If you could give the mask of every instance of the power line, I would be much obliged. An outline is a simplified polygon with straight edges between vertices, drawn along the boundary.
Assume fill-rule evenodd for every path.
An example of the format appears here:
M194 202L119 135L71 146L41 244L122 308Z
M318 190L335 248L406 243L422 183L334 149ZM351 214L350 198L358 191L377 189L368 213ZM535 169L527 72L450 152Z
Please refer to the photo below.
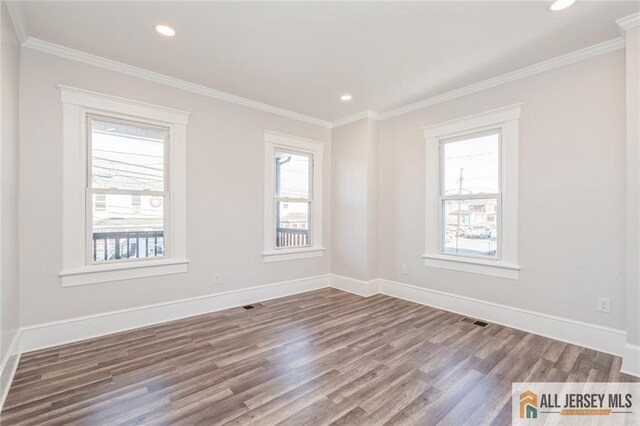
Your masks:
M138 164L121 161L100 157L93 157L93 160L109 162L118 164L147 169L153 170L161 172L163 171L163 168L158 168L145 165Z
M157 158L164 158L164 156L162 155L153 155L137 153L129 152L124 152L101 149L95 148L91 151L97 151L116 154L131 155L148 157Z

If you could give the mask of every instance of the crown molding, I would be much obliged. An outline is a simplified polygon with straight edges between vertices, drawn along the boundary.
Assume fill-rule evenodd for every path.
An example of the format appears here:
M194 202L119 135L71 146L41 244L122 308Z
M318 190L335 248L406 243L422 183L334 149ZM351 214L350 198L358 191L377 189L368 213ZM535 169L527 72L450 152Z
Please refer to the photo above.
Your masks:
M635 27L640 26L640 13L636 13L616 20L616 24L620 27L621 31L626 31L630 29Z
M27 37L22 46L27 48L129 75L183 90L274 114L330 129L338 127L367 118L380 121L471 94L513 81L588 59L623 48L625 44L624 39L620 37L597 44L495 77L397 108L381 113L371 110L365 110L338 120L331 122L270 105L232 94L112 60L31 37ZM15 2L7 2L14 25L17 32L21 31L24 37L24 20ZM640 13L616 20L621 29L628 29L640 25Z
M374 111L370 110L365 110L360 112L332 122L332 128L336 128L341 126L367 118L372 119L377 121L381 119L380 114Z
M625 43L623 38L620 37L600 43L563 55L495 77L410 104L382 113L366 110L333 122L332 127L337 127L365 118L369 118L380 121L464 96L520 79L565 66L585 60L623 48ZM620 26L625 25L627 29L639 24L640 14L636 14L616 21Z
M6 1L5 4L6 4L10 19L12 22L17 36L21 44L24 44L28 37L27 36L26 22L24 16L22 12L21 5L16 1Z
M439 95L414 103L379 114L380 119L383 120L400 115L426 107L461 97L520 79L582 61L623 48L625 44L624 40L619 37L614 39L600 43L563 55L495 77Z
M119 62L102 57L41 40L29 36L24 43L23 47L106 69L179 89L266 112L325 128L331 128L331 122L270 105L197 84Z

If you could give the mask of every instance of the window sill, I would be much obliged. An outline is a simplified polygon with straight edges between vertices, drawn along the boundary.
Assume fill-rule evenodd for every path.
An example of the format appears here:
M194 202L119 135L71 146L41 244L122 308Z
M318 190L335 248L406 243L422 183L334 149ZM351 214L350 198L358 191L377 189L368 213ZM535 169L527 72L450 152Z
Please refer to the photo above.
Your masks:
M187 272L188 259L158 259L156 260L146 260L83 266L79 268L62 271L59 274L62 279L62 286L66 287L107 282L172 274Z
M266 263L271 262L291 260L323 256L325 248L319 247L304 247L306 248L288 249L275 250L267 251L263 252L264 262Z
M441 255L429 255L425 254L423 256L425 266L471 273L494 276L497 277L518 280L520 267L521 266L509 264L503 262L469 258L462 258L453 256Z

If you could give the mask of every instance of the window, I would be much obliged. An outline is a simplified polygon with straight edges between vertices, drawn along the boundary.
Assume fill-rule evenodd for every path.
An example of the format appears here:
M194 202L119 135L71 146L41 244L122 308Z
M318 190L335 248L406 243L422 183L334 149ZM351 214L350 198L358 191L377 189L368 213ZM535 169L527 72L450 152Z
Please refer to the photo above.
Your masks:
M489 216L499 216L500 185L499 178L499 156L500 134L498 130L441 141L439 149L441 158L440 189L441 217L440 223L441 241L441 253L456 255L495 259L499 258L499 237L501 233L496 223L489 220Z
M274 203L276 210L276 234L275 247L280 248L305 247L311 246L311 234L310 221L313 205L311 181L312 174L312 155L296 153L279 149L275 152L275 184Z
M64 190L63 195L63 251L62 286L69 286L186 272L185 157L186 128L188 113L60 85L63 107Z
M133 194L131 198L131 206L135 214L140 214L141 212L142 194ZM151 197L148 204L152 207L160 207L162 203L162 198L156 197Z
M518 124L521 108L517 105L424 128L427 147L427 197L425 259L426 266L499 276L514 279L518 277L517 252L517 202Z
M107 206L106 203L106 194L95 194L95 211L98 212L102 212L106 211Z
M265 249L263 254L266 262L319 256L323 255L322 238L322 161L323 143L272 132L265 132Z
M168 254L164 235L168 225L164 209L168 191L166 167L170 160L165 154L168 150L168 128L152 126L89 115L87 119L89 150L87 188L88 211L93 213L90 222L89 243L90 263L113 262L143 258L162 257Z

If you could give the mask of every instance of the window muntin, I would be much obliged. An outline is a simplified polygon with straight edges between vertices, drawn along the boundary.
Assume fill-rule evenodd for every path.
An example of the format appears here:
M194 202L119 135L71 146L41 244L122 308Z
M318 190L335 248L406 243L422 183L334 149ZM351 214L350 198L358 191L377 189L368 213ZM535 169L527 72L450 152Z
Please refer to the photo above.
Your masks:
M501 236L500 223L500 150L501 138L499 130L440 140L440 219L439 223L441 240L440 251L443 254L496 260L500 258L500 240Z
M311 225L313 206L313 190L312 186L313 176L313 155L278 149L275 152L274 164L275 188L274 192L275 224L275 240L274 244L276 249L307 247L312 245Z
M87 210L91 216L89 221L88 263L103 263L163 257L167 256L167 249L168 149L168 129L148 124L130 122L118 119L88 115L87 120L89 157L88 166Z

